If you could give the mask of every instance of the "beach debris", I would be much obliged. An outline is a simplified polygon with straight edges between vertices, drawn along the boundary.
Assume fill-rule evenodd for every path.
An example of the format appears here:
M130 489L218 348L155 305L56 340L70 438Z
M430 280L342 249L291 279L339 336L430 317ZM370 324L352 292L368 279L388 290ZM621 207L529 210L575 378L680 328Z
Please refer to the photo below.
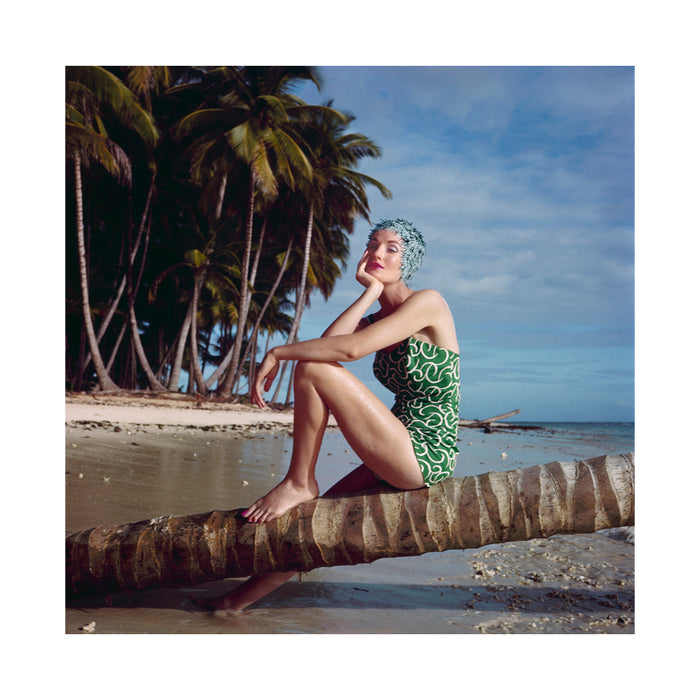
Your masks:
M242 486L248 486L249 484L249 482L245 480L242 480L241 483Z
M491 424L497 421L512 417L520 412L520 409L516 409L512 411L485 419L466 420L462 419L459 420L459 425L463 427L474 427L487 429L486 432L490 432Z
M502 452L500 456L501 456L502 459L504 459L508 456L506 452L504 452L506 451Z
M80 628L81 631L90 632L94 632L95 630L96 625L96 621L91 621L91 622L81 627Z

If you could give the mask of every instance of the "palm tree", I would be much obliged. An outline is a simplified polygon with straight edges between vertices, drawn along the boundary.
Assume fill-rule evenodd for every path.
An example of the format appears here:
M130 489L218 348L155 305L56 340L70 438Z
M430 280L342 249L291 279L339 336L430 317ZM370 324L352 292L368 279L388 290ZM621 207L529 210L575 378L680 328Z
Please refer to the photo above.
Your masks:
M206 155L214 151L220 172L226 172L230 166L230 155L245 163L250 171L245 243L241 266L241 287L237 329L232 359L226 377L219 390L222 395L230 395L236 370L238 366L250 301L249 280L256 193L268 198L276 197L279 177L294 187L299 171L309 177L311 171L307 158L295 139L291 124L290 112L297 113L307 107L303 101L289 93L292 88L301 81L309 80L319 86L319 80L315 69L308 67L220 67L209 71L209 77L220 81L220 92L214 105L206 105L185 117L177 126L177 134L181 137L204 130L206 135L196 143L192 153L197 154L197 162L208 163L213 161Z
M75 178L76 222L83 317L88 342L99 384L103 390L114 390L119 388L107 373L99 348L95 333L90 309L83 212L82 164L91 160L101 164L109 173L115 175L124 185L131 181L131 164L125 151L108 136L105 124L105 114L113 115L133 129L148 145L155 145L158 138L158 132L149 116L141 107L132 92L115 76L103 67L66 67L66 156L73 161Z
M151 150L147 149L147 162L151 175L150 183L136 241L133 243L131 227L127 228L127 245L126 272L129 322L132 333L132 342L140 365L147 378L151 389L164 392L165 387L159 382L151 368L142 343L135 311L135 300L144 270L150 234L150 209L155 190L157 167ZM170 70L163 66L134 66L126 68L126 85L143 101L146 112L153 118L152 96L169 87L171 80ZM138 249L142 238L144 238L141 266L136 280L134 280L133 267Z
M189 337L192 368L198 392L204 394L208 391L199 359L198 322L199 300L202 289L208 280L214 281L219 287L234 291L235 287L232 277L237 270L235 263L235 257L228 245L221 243L228 224L228 220L222 220L207 237L200 226L195 226L194 231L200 242L199 247L187 250L184 254L184 260L164 270L157 276L149 290L149 302L153 302L164 279L178 271L189 271L193 276L192 293L186 315L179 336L179 342L171 374L169 390L176 390L186 341Z
M370 138L358 133L343 133L354 118L334 111L330 102L325 105L327 109L306 114L297 128L303 140L308 157L313 169L312 177L302 182L300 187L308 207L308 215L294 320L287 342L292 343L296 341L303 311L309 297L307 283L310 266L312 240L315 229L322 233L325 227L339 226L352 233L356 219L361 216L369 222L369 206L365 189L367 184L377 188L385 198L391 198L391 193L380 181L358 172L354 169L363 157L378 158L382 151ZM281 372L276 396L283 379L287 363Z
M232 387L236 385L242 373L246 359L250 353L252 365L254 363L255 353L253 349L256 343L257 334L262 323L266 312L274 299L288 265L293 240L290 236L285 252L281 257L277 256L277 260L279 267L277 274L261 308L251 331L248 342L242 354L239 366L234 376ZM252 391L252 383L249 390Z
M66 590L69 595L83 595L92 591L132 590L202 582L279 571L306 571L319 567L366 563L385 557L416 556L427 552L474 548L490 544L544 538L557 534L586 533L634 524L634 454L598 457L574 462L556 462L505 472L491 472L475 477L446 480L430 488L408 491L379 490L342 497L316 499L298 506L269 524L252 524L240 517L240 509L182 516L166 516L118 526L100 526L74 533L66 537Z

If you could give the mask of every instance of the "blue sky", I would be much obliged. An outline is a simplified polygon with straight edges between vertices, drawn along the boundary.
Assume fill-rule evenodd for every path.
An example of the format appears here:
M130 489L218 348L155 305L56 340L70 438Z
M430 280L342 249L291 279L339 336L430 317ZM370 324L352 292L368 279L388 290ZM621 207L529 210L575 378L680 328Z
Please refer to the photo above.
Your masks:
M412 281L413 288L437 288L448 301L456 321L461 349L462 417L486 417L518 408L523 421L625 421L634 419L634 69L630 67L337 67L321 67L324 85L321 95L313 88L298 92L309 103L333 98L335 107L356 116L351 128L372 138L383 150L381 159L362 161L358 169L384 183L394 194L390 201L369 187L372 219L399 217L411 220L425 233L427 252L422 269ZM353 276L366 239L367 225L361 219L352 238L352 258L329 303L317 295L303 317L300 338L316 337L361 291ZM392 399L372 377L370 359L348 365L388 403Z

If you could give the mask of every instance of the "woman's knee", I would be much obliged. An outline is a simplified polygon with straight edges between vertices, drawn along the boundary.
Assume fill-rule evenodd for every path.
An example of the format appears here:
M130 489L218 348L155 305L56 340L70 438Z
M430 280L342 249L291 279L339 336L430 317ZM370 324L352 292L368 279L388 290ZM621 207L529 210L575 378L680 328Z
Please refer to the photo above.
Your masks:
M296 365L294 377L295 381L306 380L314 380L322 377L326 377L340 366L337 362L298 361Z

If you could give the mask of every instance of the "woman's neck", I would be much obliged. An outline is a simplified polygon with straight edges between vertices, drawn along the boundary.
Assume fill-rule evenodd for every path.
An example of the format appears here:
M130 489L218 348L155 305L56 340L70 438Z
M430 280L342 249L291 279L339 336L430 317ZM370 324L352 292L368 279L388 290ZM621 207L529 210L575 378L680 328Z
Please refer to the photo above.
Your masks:
M414 293L414 290L409 289L404 282L400 281L397 283L385 286L379 300L383 317L394 311L409 297Z

